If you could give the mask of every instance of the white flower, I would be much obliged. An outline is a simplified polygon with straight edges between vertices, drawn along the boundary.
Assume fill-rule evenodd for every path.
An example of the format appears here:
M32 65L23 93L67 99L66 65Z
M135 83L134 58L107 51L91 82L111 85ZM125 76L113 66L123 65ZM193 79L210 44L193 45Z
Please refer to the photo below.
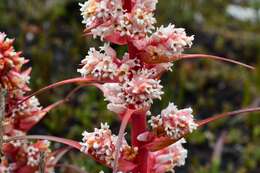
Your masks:
M168 56L169 57L177 54L181 54L184 50L184 49L192 46L192 41L194 40L194 36L187 36L185 29L181 28L175 28L175 26L171 24L170 24L166 27L162 26L158 28L157 28L156 32L152 34L149 38L147 42L146 48L145 48L147 52L148 52L152 55L156 54L157 55L164 56Z
M197 125L194 120L192 113L192 109L190 108L178 110L176 106L172 103L170 103L166 109L162 110L161 115L155 116L157 117L153 116L149 122L149 123L154 130L155 130L161 126L164 130L167 136L174 139L178 139L184 135L189 132L189 133L196 129Z
M163 88L160 84L160 80L157 80L150 77L153 76L153 70L144 70L146 69L138 71L131 77L131 79L127 78L121 83L107 83L102 85L102 88L107 101L109 101L108 108L110 110L118 113L122 113L129 106L133 106L137 109L142 109L147 108L153 103L153 99L161 99L161 95L163 94L162 88Z
M108 165L112 166L115 159L115 150L118 137L112 134L111 130L110 129L106 122L105 124L101 124L101 128L99 129L95 128L94 132L83 132L83 138L81 144L80 142L82 152L91 154L92 155L101 161L105 161L107 165ZM125 139L124 138L120 151L122 152L119 154L123 154L125 150L126 151L132 151L132 148L128 145ZM134 149L133 149L134 152L136 150Z
M39 164L40 160L40 155L39 151L40 152L38 148L36 148L33 146L29 146L26 151L27 153L27 165L32 166L37 166Z
M105 44L102 48L101 46L99 51L98 51L94 48L90 48L88 54L85 59L82 60L83 67L80 69L78 69L78 72L82 74L81 75L85 77L86 76L91 75L96 78L102 79L104 78L108 78L112 79L115 77L117 68L117 64L114 63L115 56L115 52L114 51L109 45L110 44Z

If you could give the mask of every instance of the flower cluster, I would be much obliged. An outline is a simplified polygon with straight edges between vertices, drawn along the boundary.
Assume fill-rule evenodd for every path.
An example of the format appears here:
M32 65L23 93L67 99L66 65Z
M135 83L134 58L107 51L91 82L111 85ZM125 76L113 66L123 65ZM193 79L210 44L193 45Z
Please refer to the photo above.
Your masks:
M162 26L158 28L157 29L151 36L143 39L134 41L135 46L140 50L143 50L151 56L147 58L155 59L161 56L165 57L169 57L180 54L184 51L185 48L193 46L192 45L192 41L194 40L194 36L187 36L184 28L175 28L175 26L171 24L170 24L166 27Z
M100 87L103 91L108 102L109 100L108 109L117 113L122 113L128 108L148 110L154 99L160 99L163 92L158 77L167 70L171 70L172 63L159 63L155 65L146 64L143 60L149 58L153 59L159 56L168 56L182 53L185 48L192 45L193 38L186 35L185 30L181 28L177 28L173 25L158 28L154 33L155 28L154 25L156 21L153 16L157 2L157 0L138 0L133 3L131 10L123 9L126 1L118 0L90 0L80 5L83 18L83 23L86 24L86 30L90 30L94 37L98 35L110 42L118 44L129 43L133 48L133 52L126 53L122 58L117 57L116 51L106 44L98 50L94 48L90 49L86 58L82 60L83 67L77 70L83 77L90 76L101 80L108 79L113 80L113 83L107 83Z
M1 126L3 127L3 138L6 140L13 137L18 136L22 136L26 135L26 132L32 128L47 112L41 107L39 102L36 97L32 97L23 102L26 97L27 92L30 91L29 85L30 73L31 69L23 70L23 65L29 61L22 57L21 56L21 52L16 52L13 46L14 39L8 39L4 33L0 33L0 90L6 90L6 100L5 111L3 119ZM29 143L25 141L16 140L9 143L4 143L2 147L3 156L1 159L0 172L31 172L33 173L38 171L39 163L39 155L41 151L47 153L48 156L50 152L49 145L44 141L38 141L35 143ZM53 172L52 168L47 171L48 173Z
M184 139L182 139L168 147L156 152L151 153L150 158L151 161L153 166L150 171L150 173L157 173L174 172L174 168L177 166L182 166L185 164L185 160L187 157L187 150L183 148L182 144L186 142Z
M28 124L30 119L32 123L38 122L43 113L42 109L37 98L33 97L29 99L21 104L18 103L26 98L26 93L31 90L28 86L30 77L30 73L31 69L24 70L22 69L23 65L29 61L22 57L21 56L21 52L16 52L13 46L14 39L8 39L4 33L0 33L0 75L1 73L0 80L0 89L4 89L7 91L7 95L6 99L8 103L6 105L6 113L4 119L4 124L7 128L8 134L12 134L9 130L20 130L25 131L30 129L23 129L30 124Z
M0 87L12 92L13 93L9 96L15 95L16 96L20 96L24 94L24 92L28 91L30 90L28 86L26 85L29 83L30 75L29 77L30 71L30 69L23 71L21 70L22 66L28 62L25 58L21 57L21 52L16 52L14 49L13 44L14 40L12 39L8 39L4 33L0 33Z
M106 164L106 165L113 166L115 158L115 154L116 144L118 137L115 135L113 135L106 122L105 124L101 124L101 128L99 129L95 128L94 132L89 133L85 131L82 135L83 135L83 142L80 143L81 147L81 151L87 154L89 154L100 161ZM125 139L124 139L122 145L120 149L120 158L126 160L133 160L136 156L138 150L137 148L133 148L128 145Z
M162 89L163 88L160 84L160 80L156 79L161 69L162 71L170 69L171 64L163 64L147 68L141 64L140 60L136 58L131 59L127 53L120 59L116 57L116 52L107 44L100 48L99 52L93 48L90 49L89 53L86 57L82 62L83 66L82 68L77 70L82 74L83 77L90 76L99 79L111 79L116 82L110 83L106 83L101 87L105 94L106 100L111 101L108 105L109 110L119 113L124 111L129 107L137 109L143 109L148 108L153 103L153 99L160 99L162 94L163 94Z
M149 119L149 123L154 131L157 133L155 134L162 135L160 134L166 135L173 139L178 139L187 133L191 132L197 128L197 124L194 121L194 119L192 113L192 109L190 108L178 110L176 106L172 103L170 103L166 109L162 110L161 115L156 116L152 116L150 120Z
M88 54L85 59L82 60L82 64L85 65L80 69L78 70L83 76L92 75L97 78L101 79L104 78L108 78L113 79L115 76L117 68L118 67L115 61L116 61L116 56L114 50L108 45L110 44L106 44L102 47L100 47L100 51L96 50L95 48L91 48L88 53Z
M104 38L116 43L126 44L127 38L133 38L137 39L139 38L143 38L154 29L154 25L156 21L153 14L157 0L137 0L134 6L131 11L124 10L122 0L89 0L82 4L81 5L81 13L83 17L83 22L86 26L86 30L90 32L96 37L100 36L102 40Z
M160 84L160 80L153 79L150 75L154 74L147 71L141 70L139 71L133 75L131 80L127 79L125 82L121 83L107 83L103 85L103 89L106 100L111 101L108 105L108 109L117 113L121 113L125 111L127 107L128 108L141 109L148 109L153 102L153 99L161 99L161 95L163 94L162 87Z
M45 157L44 160L46 164L47 164L51 163L54 159L55 158L51 156L51 152L49 148L50 144L48 141L42 140L43 141L38 141L35 143L30 143L26 141L16 141L9 143L3 145L3 149L4 155L1 159L0 172L4 172L11 173L15 172L28 173L34 173L38 172L41 157L41 153L44 153ZM51 165L51 167L46 167L46 172L50 173L54 173L54 169Z

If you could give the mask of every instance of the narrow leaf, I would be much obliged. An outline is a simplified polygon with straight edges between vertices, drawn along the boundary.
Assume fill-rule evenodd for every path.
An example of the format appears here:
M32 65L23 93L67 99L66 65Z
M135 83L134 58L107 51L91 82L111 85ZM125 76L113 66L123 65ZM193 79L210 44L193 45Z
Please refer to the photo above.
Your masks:
M118 137L116 145L115 161L114 162L113 169L113 173L117 173L118 169L118 164L120 149L122 145L125 129L126 129L128 122L132 115L135 111L135 110L128 109L123 117L123 118L120 128Z
M81 149L81 145L76 141L63 138L56 137L52 136L38 135L28 135L26 136L20 136L12 137L8 139L7 138L4 142L6 143L17 140L23 140L27 139L38 140L36 139L41 140L45 140L61 143L67 145L71 147L79 150Z
M163 63L170 62L175 62L180 60L191 59L204 59L215 60L227 62L242 66L249 69L253 70L256 68L252 66L251 66L235 60L229 59L222 57L212 55L200 54L181 54L170 57L166 57L160 56L162 57L152 59L148 57L143 59L146 63L153 64Z

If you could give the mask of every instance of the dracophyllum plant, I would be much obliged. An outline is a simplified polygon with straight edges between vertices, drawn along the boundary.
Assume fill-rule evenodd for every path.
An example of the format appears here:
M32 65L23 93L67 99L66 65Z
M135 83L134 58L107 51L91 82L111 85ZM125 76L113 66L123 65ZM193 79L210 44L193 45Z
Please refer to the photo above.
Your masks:
M184 54L185 49L190 48L195 37L186 33L184 28L178 28L173 24L157 27L154 12L156 8L157 0L89 0L80 4L80 10L85 27L84 34L101 40L105 43L98 48L90 48L86 56L81 62L81 67L77 70L81 75L81 77L65 80L48 86L30 95L24 96L27 80L28 71L22 72L17 76L24 75L18 85L12 82L17 75L12 74L1 72L1 85L3 89L15 84L19 89L14 93L10 90L8 95L21 94L18 100L12 103L6 114L6 121L10 117L16 120L19 116L25 118L20 121L20 127L13 126L5 129L18 130L24 131L22 135L13 133L4 141L6 146L12 144L14 140L18 141L28 139L43 139L63 143L79 150L100 163L112 169L114 173L157 173L174 172L174 168L185 164L185 160L188 152L183 146L185 136L202 126L217 119L248 112L259 111L259 108L249 108L217 115L204 120L195 121L191 108L178 108L174 103L170 103L159 115L152 115L150 109L155 99L160 99L164 93L160 78L166 72L171 72L173 64L177 60L204 58L223 61L237 64L253 70L253 67L236 61L216 56L201 54ZM36 109L39 113L44 114L64 101L56 103L46 110L38 108L34 96L48 89L72 83L80 85L67 96L69 97L81 87L88 86L94 86L102 91L107 102L107 109L115 113L121 122L121 126L118 135L112 133L107 123L101 123L101 128L95 128L93 132L83 132L82 142L50 136L26 136L25 132L35 125L43 115L37 116L31 113L23 113L24 108ZM21 64L25 63L25 59L20 59L13 62L4 59L6 54L1 52L0 62L5 61L19 71ZM121 58L116 52L111 46L112 44L128 46L128 50ZM46 159L45 168L53 168L57 161L52 154L52 158ZM128 124L131 126L131 142L125 139L125 130ZM30 121L35 120L35 123L28 123L28 116ZM23 117L19 115L22 111ZM50 163L51 159L56 161ZM6 168L3 162L2 167ZM33 104L34 106L25 104ZM32 172L36 171L37 167Z

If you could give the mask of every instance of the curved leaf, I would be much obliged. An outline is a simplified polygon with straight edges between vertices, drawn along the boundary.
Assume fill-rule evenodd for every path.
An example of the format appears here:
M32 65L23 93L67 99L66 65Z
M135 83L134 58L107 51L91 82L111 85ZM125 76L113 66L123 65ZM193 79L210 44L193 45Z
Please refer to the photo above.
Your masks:
M170 57L166 57L161 56L153 59L149 57L151 56L144 55L143 61L149 64L154 64L170 62L175 62L180 60L191 59L206 59L222 61L231 63L239 65L249 69L253 70L256 68L254 67L235 60L229 59L222 57L212 55L202 54L180 54Z
M131 115L136 111L134 110L128 109L124 115L121 124L118 137L116 145L115 161L114 162L113 169L113 173L117 173L118 168L118 164L120 149L122 145L124 134L126 128L129 120L131 117Z
M198 127L201 127L217 120L220 119L232 116L240 115L241 114L253 112L257 112L260 111L260 107L255 107L257 108L251 108L243 109L235 111L219 114L209 118L203 120L197 121ZM145 145L146 148L151 151L157 151L162 149L171 145L180 139L184 137L190 133L187 133L178 139L172 139L168 137L165 137L157 138L151 142Z

